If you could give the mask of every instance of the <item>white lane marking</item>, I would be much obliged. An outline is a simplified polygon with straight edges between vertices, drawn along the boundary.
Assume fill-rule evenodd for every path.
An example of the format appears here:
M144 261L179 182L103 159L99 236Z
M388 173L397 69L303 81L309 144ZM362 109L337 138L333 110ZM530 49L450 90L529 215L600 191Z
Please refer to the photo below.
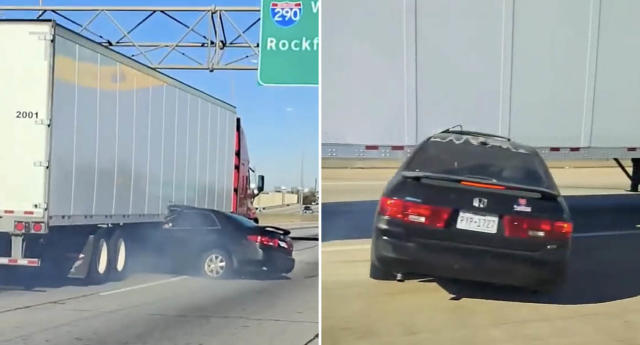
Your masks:
M619 235L636 234L640 234L640 230L628 230L624 231L617 231L601 232L585 233L573 234L573 237L587 237L604 236Z
M346 182L348 181L332 182L324 182L323 180L322 184L325 185L349 185L354 184L352 185L369 184L385 184L389 181L354 181Z
M334 247L324 248L323 246L322 251L325 252L337 251L350 250L369 249L371 245L351 245L353 246L348 246Z
M101 296L105 296L122 292L148 287L156 285L162 284L187 278L187 276L177 276L179 277L175 277L168 279L162 280L148 283L129 287L116 290L108 291L100 293L98 294Z

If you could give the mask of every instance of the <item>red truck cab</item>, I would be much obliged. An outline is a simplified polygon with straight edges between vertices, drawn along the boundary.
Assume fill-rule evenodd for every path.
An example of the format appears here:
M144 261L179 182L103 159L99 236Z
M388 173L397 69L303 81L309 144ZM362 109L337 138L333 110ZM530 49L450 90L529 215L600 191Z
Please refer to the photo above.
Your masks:
M241 122L240 118L237 118L236 126L234 172L233 187L232 212L246 217L258 223L258 219L256 213L253 203L254 198L264 190L264 176L259 174L255 192L251 187L251 171L248 151L246 139Z

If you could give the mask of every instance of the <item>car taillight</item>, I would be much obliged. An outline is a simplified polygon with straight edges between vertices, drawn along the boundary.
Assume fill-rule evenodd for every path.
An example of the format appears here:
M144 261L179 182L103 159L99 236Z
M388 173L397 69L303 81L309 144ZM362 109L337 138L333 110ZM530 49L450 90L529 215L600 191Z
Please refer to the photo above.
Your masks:
M450 215L452 210L449 208L422 204L396 199L386 197L382 197L380 201L379 212L382 216L401 220L405 222L419 223L437 228L443 228Z
M22 232L24 231L26 226L25 227L25 222L15 222L14 225L14 230L18 232Z
M379 209L379 213L384 216L391 217L389 218L403 219L403 211L404 203L402 200L389 198L383 196L380 201Z
M504 216L503 218L504 232L505 236L519 238L561 238L565 239L571 236L573 228L572 222L556 221L545 219L528 218L515 216Z
M279 245L278 239L268 237L264 236L254 235L248 235L247 238L250 241L267 246L278 247Z

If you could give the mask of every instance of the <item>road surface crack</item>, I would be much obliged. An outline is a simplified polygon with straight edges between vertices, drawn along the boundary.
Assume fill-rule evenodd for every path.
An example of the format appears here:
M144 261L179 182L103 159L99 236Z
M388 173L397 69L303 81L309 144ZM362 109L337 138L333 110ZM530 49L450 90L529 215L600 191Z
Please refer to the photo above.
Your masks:
M29 305L11 308L9 309L0 310L0 314L6 313L14 311L29 309L52 304L63 304L68 301L96 295L99 293L97 292L93 292L95 293L90 293L66 298L50 301Z

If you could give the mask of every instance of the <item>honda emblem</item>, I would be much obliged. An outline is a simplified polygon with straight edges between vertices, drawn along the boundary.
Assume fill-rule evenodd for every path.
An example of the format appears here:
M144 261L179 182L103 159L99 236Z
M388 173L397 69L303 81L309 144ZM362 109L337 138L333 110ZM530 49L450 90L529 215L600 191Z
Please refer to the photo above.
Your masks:
M488 202L487 199L483 198L474 198L473 201L473 206L476 207L480 208L484 208L486 207Z

